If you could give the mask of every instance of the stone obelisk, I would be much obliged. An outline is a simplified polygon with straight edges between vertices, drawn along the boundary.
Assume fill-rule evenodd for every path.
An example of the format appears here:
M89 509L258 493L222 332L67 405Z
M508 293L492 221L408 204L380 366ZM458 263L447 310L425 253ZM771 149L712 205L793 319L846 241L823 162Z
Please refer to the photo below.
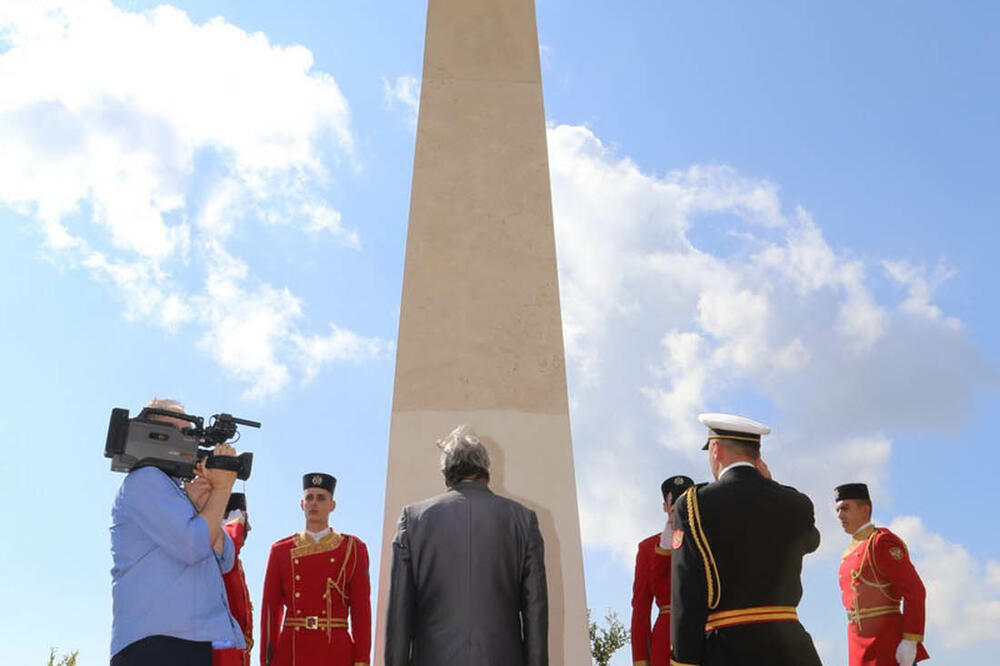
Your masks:
M376 631L376 664L383 664L384 617L391 559L391 540L402 505L444 492L435 442L461 423L470 424L484 440L493 458L491 489L537 510L545 542L550 612L550 664L584 665L590 663L582 556L570 428L537 33L533 0L429 0L426 40L404 274L389 452Z

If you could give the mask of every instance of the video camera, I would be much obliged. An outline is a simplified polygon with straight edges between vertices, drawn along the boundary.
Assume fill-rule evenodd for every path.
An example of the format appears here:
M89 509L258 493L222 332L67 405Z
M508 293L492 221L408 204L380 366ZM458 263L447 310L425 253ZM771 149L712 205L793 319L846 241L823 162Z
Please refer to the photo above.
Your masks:
M204 418L146 406L136 418L129 419L129 410L115 407L111 413L104 455L111 460L111 471L128 472L137 467L154 466L171 476L184 479L193 478L196 463L206 458L206 467L224 469L237 472L237 479L244 480L250 477L253 453L245 452L237 456L212 456L212 448L237 435L237 425L259 428L261 423L234 417L226 413L213 415L209 425L204 427ZM157 416L179 419L192 423L190 427L182 428L158 419Z

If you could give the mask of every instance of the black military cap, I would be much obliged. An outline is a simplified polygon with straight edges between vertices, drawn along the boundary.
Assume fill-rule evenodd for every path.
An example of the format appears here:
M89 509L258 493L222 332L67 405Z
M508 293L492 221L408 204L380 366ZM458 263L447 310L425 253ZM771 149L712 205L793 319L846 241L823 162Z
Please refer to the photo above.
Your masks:
M690 487L694 485L693 479L683 475L677 475L667 478L661 485L661 492L664 501L676 502L680 495Z
M247 511L246 498L245 493L233 492L230 496L227 506L225 510L225 515L228 515L231 511L238 510L245 512Z
M314 472L303 475L303 491L312 488L319 488L329 491L332 497L336 486L337 481L335 477L324 473Z
M869 501L870 503L871 499L867 485L863 483L850 483L840 485L835 488L835 502L851 499Z

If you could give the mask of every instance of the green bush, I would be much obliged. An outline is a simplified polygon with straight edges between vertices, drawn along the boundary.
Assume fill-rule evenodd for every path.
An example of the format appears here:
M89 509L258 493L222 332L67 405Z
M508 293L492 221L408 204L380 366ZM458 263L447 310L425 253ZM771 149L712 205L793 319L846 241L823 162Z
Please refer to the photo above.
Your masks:
M630 642L630 633L625 627L613 611L609 611L605 618L608 627L602 627L590 619L590 612L588 608L588 619L592 658L595 666L607 666L615 652Z

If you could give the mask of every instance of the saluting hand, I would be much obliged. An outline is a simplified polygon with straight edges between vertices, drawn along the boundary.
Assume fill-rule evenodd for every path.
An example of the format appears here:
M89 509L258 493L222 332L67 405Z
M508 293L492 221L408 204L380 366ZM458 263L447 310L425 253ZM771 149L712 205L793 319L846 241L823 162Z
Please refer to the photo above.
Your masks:
M767 479L771 479L773 478L768 466L762 457L758 457L755 463L755 467L762 476Z

